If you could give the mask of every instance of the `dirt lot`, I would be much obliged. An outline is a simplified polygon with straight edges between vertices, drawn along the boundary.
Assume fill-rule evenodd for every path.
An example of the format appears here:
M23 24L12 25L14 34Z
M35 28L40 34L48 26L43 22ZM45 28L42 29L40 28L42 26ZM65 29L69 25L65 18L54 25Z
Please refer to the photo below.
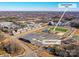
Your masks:
M77 35L79 35L79 29L77 29L75 33Z

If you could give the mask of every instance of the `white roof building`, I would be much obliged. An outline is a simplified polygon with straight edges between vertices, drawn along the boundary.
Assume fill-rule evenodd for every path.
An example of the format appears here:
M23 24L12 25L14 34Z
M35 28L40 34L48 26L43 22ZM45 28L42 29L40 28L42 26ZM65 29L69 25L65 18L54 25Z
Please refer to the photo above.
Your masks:
M0 26L4 27L5 26L9 26L14 23L10 22L0 22Z

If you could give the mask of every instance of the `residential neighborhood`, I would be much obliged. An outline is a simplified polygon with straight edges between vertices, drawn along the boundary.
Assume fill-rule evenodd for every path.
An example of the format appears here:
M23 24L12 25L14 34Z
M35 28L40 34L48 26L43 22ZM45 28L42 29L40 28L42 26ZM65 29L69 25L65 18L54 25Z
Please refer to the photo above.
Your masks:
M60 8L57 7L58 5L59 4L55 2L56 4L56 6L54 4L54 3L47 2L47 3L42 2L38 3L37 2L35 3L29 3L31 2L19 4L19 2L15 3L11 3L10 6L9 3L5 4L5 6L7 6L8 6L7 10L5 7L5 9L5 11L0 11L0 57L79 57L79 11L76 11L77 9L68 8L71 9L66 11ZM0 4L0 6L4 7L4 6L2 6L4 4ZM68 4L67 5L71 6L73 4ZM60 3L61 6L66 5L66 4L65 4L61 5ZM9 7L10 10L10 12L8 9ZM57 8L55 9L54 7L55 7ZM17 9L19 8L20 10ZM21 9L24 8L23 10ZM10 9L11 7L12 9ZM57 9L58 8L58 11Z

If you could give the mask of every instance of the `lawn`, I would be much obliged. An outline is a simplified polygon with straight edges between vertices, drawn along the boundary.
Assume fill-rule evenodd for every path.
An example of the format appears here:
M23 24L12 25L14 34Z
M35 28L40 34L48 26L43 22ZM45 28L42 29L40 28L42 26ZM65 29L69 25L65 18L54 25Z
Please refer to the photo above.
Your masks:
M56 31L67 32L69 30L67 28L59 27L58 27L54 30ZM50 30L50 31L54 29L54 27L47 29Z

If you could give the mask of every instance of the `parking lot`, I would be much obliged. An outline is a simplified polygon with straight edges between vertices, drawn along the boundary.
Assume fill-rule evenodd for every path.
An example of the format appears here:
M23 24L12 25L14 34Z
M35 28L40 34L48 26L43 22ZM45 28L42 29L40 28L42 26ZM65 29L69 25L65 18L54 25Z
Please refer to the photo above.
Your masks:
M25 35L26 36L20 37L23 38L26 40L32 41L30 42L38 45L42 45L43 40L59 40L59 37L55 35L43 32L33 32L33 33Z

